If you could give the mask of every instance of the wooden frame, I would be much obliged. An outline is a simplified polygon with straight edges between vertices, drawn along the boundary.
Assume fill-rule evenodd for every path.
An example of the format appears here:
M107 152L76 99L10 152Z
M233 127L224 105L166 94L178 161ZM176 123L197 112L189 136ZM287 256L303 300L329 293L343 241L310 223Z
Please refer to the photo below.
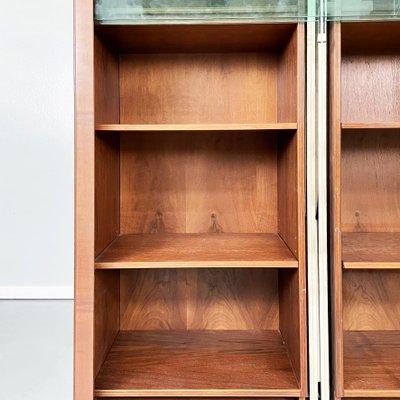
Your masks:
M400 240L398 175L397 171L400 160L400 122L399 93L390 89L399 87L399 76L390 71L397 71L400 59L400 47L397 39L400 33L400 24L396 22L351 22L331 24L330 35L330 226L331 245L332 323L334 357L333 362L335 390L335 397L374 397L400 397L400 387L397 373L400 369L400 342L398 296L394 287L398 286L400 278L400 256L398 251Z
M307 394L307 361L305 231L304 108L304 26L300 24L218 24L198 25L94 27L92 2L75 3L76 161L75 321L75 400L86 400L103 397L293 397L304 398ZM236 352L241 353L241 368L235 371L234 365L239 359ZM149 376L146 368L155 362ZM203 357L211 362L202 365Z

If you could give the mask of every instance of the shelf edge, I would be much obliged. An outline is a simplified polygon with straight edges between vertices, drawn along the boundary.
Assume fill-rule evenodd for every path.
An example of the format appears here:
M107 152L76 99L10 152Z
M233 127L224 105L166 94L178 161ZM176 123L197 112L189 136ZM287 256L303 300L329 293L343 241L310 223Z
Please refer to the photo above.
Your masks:
M377 390L357 389L344 389L344 397L363 398L399 398L400 396L400 389L398 390Z
M266 130L297 130L297 123L270 123L266 124L99 124L95 126L96 131L140 132L151 131L243 131Z
M256 261L248 262L225 261L217 262L204 261L184 262L180 261L176 262L173 261L169 262L95 262L95 269L146 269L169 268L182 268L186 269L195 268L294 268L294 269L298 268L298 261L282 261L260 262Z
M346 122L348 123L343 123L341 124L341 128L345 130L370 129L400 129L400 122L379 122L375 123L373 122L369 123L355 122Z
M250 389L249 390L209 389L205 389L201 390L197 389L186 389L176 390L172 389L158 390L111 390L95 389L93 394L97 397L175 397L300 397L301 391L300 389L258 389L254 390Z
M347 262L343 261L343 268L346 269L378 269L376 270L383 269L400 269L400 262Z

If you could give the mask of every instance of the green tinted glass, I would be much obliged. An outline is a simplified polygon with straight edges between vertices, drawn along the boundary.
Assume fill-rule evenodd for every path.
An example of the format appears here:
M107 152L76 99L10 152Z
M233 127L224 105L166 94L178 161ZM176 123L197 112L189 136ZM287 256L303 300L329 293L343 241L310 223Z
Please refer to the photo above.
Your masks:
M144 23L166 21L174 22L207 21L251 20L277 22L282 21L305 21L307 17L307 0L95 0L95 19L97 23L110 24Z
M381 20L400 19L400 0L327 0L327 15L329 20Z

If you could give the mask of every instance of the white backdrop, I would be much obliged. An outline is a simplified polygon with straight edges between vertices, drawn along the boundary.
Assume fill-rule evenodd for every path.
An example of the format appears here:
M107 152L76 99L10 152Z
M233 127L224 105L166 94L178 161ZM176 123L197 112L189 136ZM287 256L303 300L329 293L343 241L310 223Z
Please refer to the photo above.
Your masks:
M73 0L0 0L1 19L0 28L0 272L0 298L72 297L73 277L73 145Z

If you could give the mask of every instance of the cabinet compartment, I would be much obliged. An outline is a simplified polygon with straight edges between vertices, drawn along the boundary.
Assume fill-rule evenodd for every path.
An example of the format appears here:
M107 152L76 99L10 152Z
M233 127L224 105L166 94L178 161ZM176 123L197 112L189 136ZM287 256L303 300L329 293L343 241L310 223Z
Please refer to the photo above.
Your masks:
M298 81L299 31L296 24L283 24L265 25L261 24L217 25L198 25L98 26L95 44L96 61L95 66L96 88L96 124L166 125L177 124L241 124L297 123L298 109Z
M344 385L345 395L356 394L361 397L372 392L398 397L400 393L400 371L399 367L400 353L400 271L345 271L343 278L343 305L344 353Z
M364 22L332 23L330 35L330 164L331 236L332 316L335 398L400 398L400 354L399 315L400 221L400 98L399 85L400 23L394 22Z
M400 264L399 244L400 240L400 129L361 129L359 130L343 130L342 135L341 163L342 167L341 188L342 232L342 252L344 268L371 268L375 267L398 268Z
M228 266L298 267L298 225L297 212L299 206L297 180L296 132L191 132L97 133L96 139L96 230L97 268L117 268L171 266Z
M398 23L342 23L342 57L341 61L342 91L342 120L343 124L354 123L396 123L400 126L400 93L399 89L400 83L400 45L397 39L400 35L400 28Z
M298 341L299 335L298 270L220 268L168 269L144 269L113 271L96 271L96 326L95 349L98 349L96 364L96 397L121 395L134 396L157 394L161 390L164 396L231 395L300 396L298 376L300 366Z

